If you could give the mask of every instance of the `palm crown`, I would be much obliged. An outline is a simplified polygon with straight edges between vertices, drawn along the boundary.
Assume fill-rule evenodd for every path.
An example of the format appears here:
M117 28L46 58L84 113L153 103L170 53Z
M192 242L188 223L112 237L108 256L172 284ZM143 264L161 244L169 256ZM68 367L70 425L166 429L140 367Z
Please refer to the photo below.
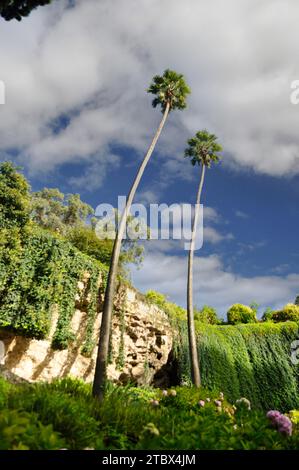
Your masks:
M217 153L222 151L222 146L217 142L217 138L215 134L211 134L206 130L201 130L196 133L195 137L188 140L188 146L185 151L185 157L189 157L193 166L197 165L204 165L209 168L213 162L217 163L221 157Z
M189 87L186 83L183 75L177 73L168 69L164 71L162 76L158 75L154 76L153 80L148 89L147 92L156 95L152 102L153 108L161 104L162 112L166 111L165 110L168 103L171 110L178 109L182 110L182 109L186 108L186 97L191 91Z

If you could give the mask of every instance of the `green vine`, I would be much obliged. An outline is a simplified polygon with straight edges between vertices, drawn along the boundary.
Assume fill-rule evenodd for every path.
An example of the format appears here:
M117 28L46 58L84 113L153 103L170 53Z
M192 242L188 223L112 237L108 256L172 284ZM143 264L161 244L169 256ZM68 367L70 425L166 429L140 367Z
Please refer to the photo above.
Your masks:
M69 243L43 230L34 228L31 234L25 237L13 258L11 263L7 262L7 251L1 249L0 258L1 295L0 300L0 326L21 335L39 339L46 338L49 332L51 323L51 313L55 304L58 308L59 316L52 342L54 348L63 349L68 347L75 338L71 330L71 322L75 309L75 298L78 288L78 282L82 279L84 271L90 273L90 290L91 300L88 310L88 317L85 341L83 348L88 352L91 348L91 341L97 308L98 287L96 282L101 274L105 280L107 268L78 251Z
M85 357L90 357L94 349L96 342L94 336L94 326L96 318L97 309L99 297L99 287L98 289L99 274L97 270L93 269L89 282L88 290L90 296L88 308L88 316L86 328L85 333L85 337L81 352Z

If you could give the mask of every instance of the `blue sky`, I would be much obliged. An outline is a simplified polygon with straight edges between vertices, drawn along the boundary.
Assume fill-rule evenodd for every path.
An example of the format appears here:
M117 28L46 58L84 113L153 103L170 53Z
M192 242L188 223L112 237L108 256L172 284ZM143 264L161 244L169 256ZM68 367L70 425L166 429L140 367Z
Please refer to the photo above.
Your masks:
M299 292L298 206L299 188L299 107L290 103L291 81L299 78L296 46L299 34L296 22L299 6L290 1L274 0L233 0L209 2L194 0L172 0L170 10L168 2L155 0L75 1L70 9L67 1L60 0L37 11L20 23L2 23L0 33L0 79L6 84L6 104L0 106L0 159L12 159L23 166L34 190L45 186L58 187L65 192L77 192L94 207L101 202L116 203L117 196L126 194L136 170L162 115L151 107L151 98L145 92L152 76L168 67L184 74L192 89L188 109L171 114L143 180L135 201L167 203L194 203L198 179L195 169L182 157L186 140L199 129L206 128L217 134L224 148L223 163L208 171L202 202L207 208L204 248L197 253L195 268L195 301L199 306L205 303L214 305L223 315L231 303L258 301L262 309L268 305L275 308L293 300ZM185 305L186 254L176 243L148 242L143 266L140 270L132 269L133 283L143 291L152 288L161 291L174 301Z

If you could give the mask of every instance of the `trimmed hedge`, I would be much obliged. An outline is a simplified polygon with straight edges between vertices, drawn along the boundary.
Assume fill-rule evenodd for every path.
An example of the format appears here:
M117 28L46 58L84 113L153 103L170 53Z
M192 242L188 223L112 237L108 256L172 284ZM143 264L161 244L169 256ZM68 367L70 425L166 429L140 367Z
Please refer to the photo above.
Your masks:
M230 401L233 401L244 395L257 407L264 409L278 409L283 411L299 407L299 391L298 387L299 367L291 363L291 342L298 338L298 324L293 322L287 322L278 324L270 323L262 323L246 325L208 325L197 323L198 344L202 381L203 386L211 389L215 388L223 391ZM186 361L180 364L180 358L186 358L188 343L187 339L183 339L186 335L186 329L182 324L176 347L176 355L182 380L188 375L190 378L190 368Z

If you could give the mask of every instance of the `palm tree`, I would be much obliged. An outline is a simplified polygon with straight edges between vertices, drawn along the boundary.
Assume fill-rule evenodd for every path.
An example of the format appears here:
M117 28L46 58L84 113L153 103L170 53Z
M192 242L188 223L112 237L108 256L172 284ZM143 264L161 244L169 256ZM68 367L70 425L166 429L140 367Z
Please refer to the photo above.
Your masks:
M107 282L103 309L99 343L93 387L93 395L103 400L106 380L106 370L110 335L114 295L122 240L126 226L127 220L132 202L142 176L160 135L170 111L177 109L181 110L186 107L186 97L191 92L182 75L167 69L162 76L155 76L147 91L155 95L155 97L152 102L153 107L161 106L163 116L155 135L147 152L140 166L127 198L126 205L119 224L114 243Z
M195 137L188 140L188 146L185 151L185 157L189 157L193 166L198 165L202 167L200 181L197 195L195 211L192 229L191 241L188 258L187 302L188 333L189 343L192 380L195 387L200 387L201 382L198 355L197 350L196 337L194 321L193 300L193 269L194 253L196 233L199 215L200 204L205 175L205 169L210 167L213 162L218 162L220 157L218 154L222 149L221 145L217 143L217 138L214 134L210 134L207 130L203 130L196 133Z

